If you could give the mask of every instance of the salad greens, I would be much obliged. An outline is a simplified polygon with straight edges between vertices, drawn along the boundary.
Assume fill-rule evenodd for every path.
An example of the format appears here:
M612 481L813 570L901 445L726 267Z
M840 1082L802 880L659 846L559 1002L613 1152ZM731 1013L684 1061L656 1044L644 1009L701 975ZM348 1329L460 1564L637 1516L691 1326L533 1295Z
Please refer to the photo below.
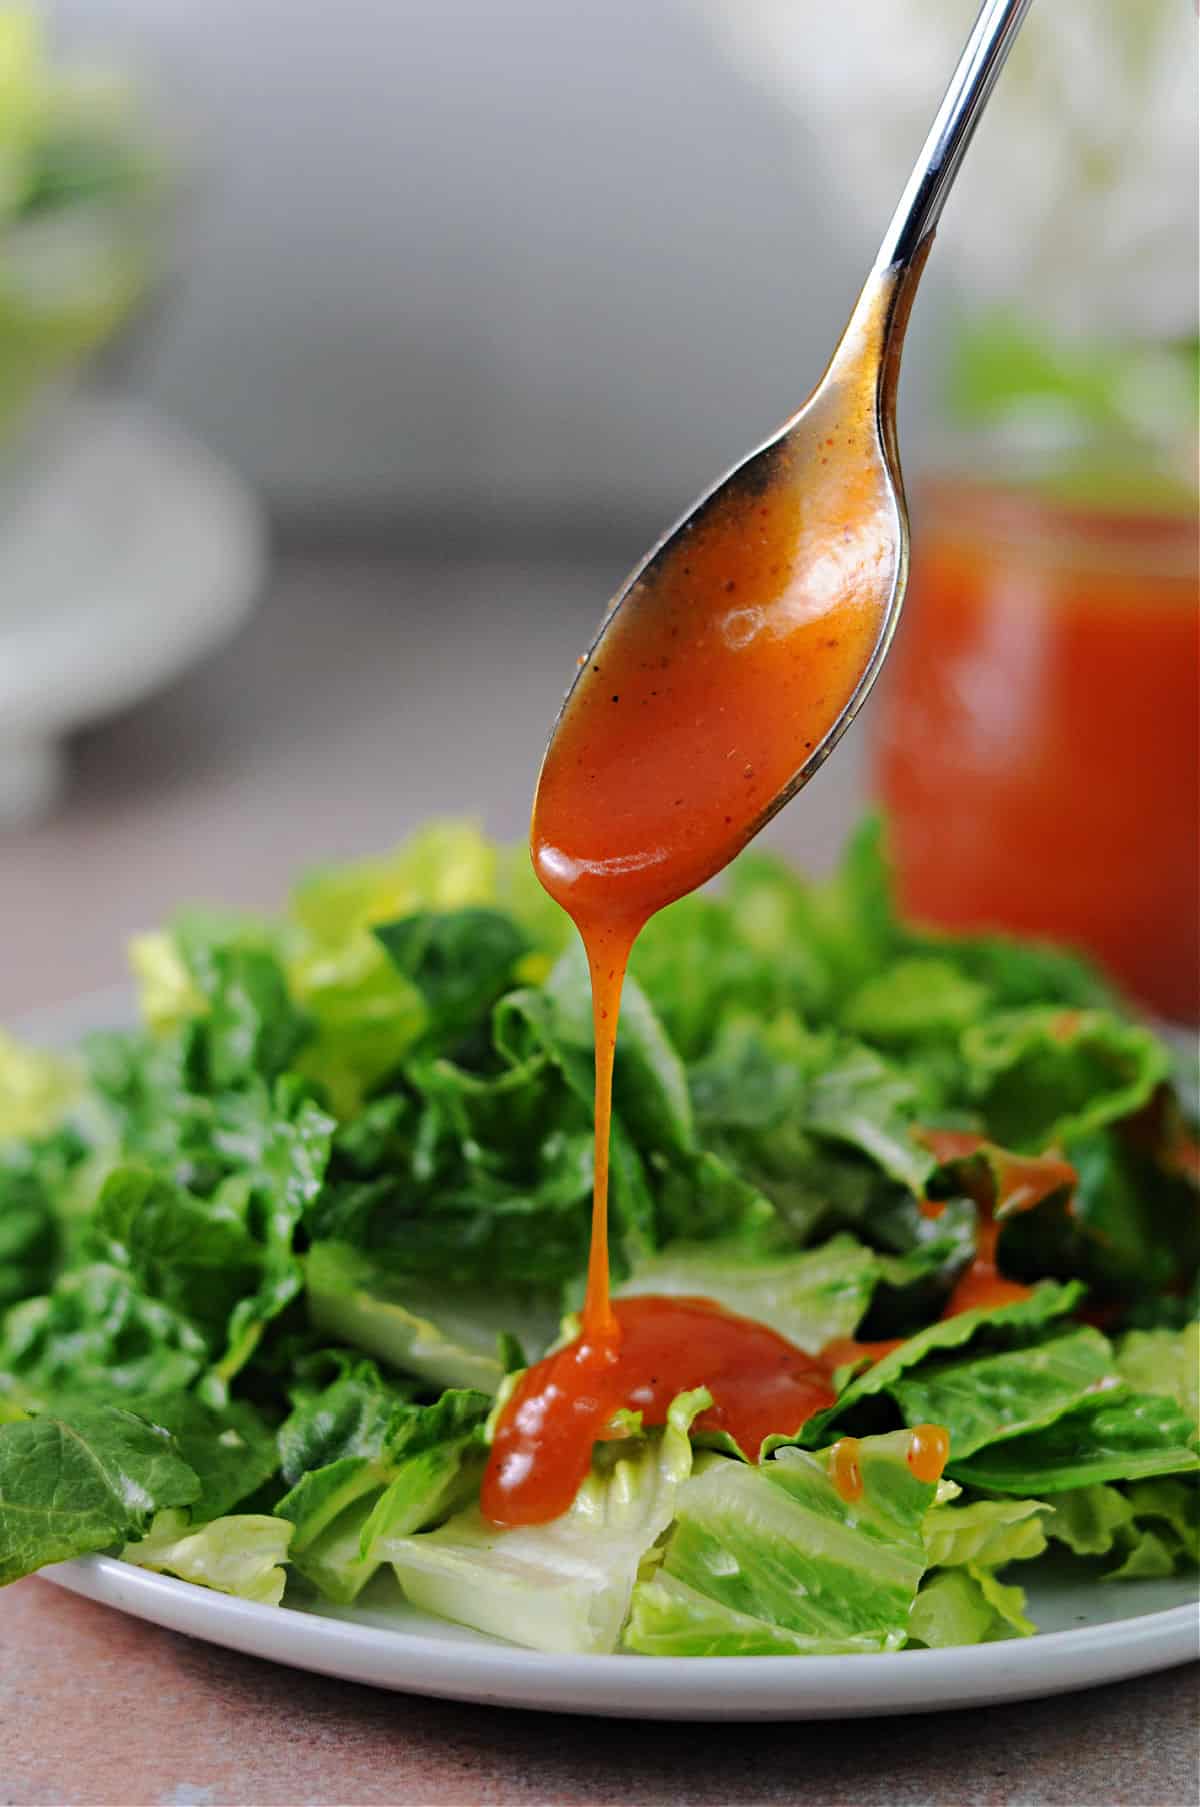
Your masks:
M0 1582L95 1550L256 1601L393 1597L545 1650L689 1655L900 1650L1029 1634L1018 1568L1050 1547L1107 1579L1169 1574L1200 1561L1199 1254L1194 1148L1168 1050L1072 955L999 938L935 936L895 917L877 824L864 825L832 880L810 885L768 855L743 855L718 891L686 899L650 923L635 951L618 1046L612 1152L612 1253L615 1291L707 1297L771 1327L830 1368L833 1405L748 1451L692 1425L708 1394L681 1394L664 1427L618 1413L572 1508L550 1524L498 1529L477 1505L492 1422L522 1369L570 1330L584 1287L592 1171L592 1053L587 971L565 921L539 890L525 859L460 824L435 824L390 856L310 876L274 920L192 912L132 945L143 1026L95 1037L64 1059L0 1038ZM1000 1271L1027 1291L947 1312L994 1215ZM909 1427L930 1422L949 1432L947 1474L935 1485L909 1469ZM1013 1156L1054 1155L1056 1182L1032 1205L1009 1188ZM856 1438L861 1496L839 1493L830 1451L842 1437Z

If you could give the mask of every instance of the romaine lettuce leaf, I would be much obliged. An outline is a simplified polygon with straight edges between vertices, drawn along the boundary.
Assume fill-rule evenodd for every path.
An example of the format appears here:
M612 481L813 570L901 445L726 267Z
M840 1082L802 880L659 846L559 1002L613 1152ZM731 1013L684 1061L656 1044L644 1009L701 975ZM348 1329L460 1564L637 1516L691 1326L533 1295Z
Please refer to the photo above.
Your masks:
M830 1341L852 1335L868 1305L881 1271L880 1259L850 1236L837 1236L820 1247L801 1252L760 1253L739 1240L668 1244L662 1251L639 1262L630 1278L616 1290L622 1296L648 1293L711 1298L730 1311L766 1324L809 1353L816 1353Z
M616 1649L639 1570L675 1516L678 1494L693 1465L688 1429L694 1416L711 1402L701 1390L674 1400L665 1427L631 1442L599 1445L591 1472L567 1513L545 1524L499 1529L472 1507L425 1535L379 1539L373 1550L390 1561L409 1600L425 1610L533 1648L555 1652L609 1652Z
M159 1509L189 1505L199 1495L200 1483L167 1431L116 1405L81 1405L0 1425L0 1586L46 1565L104 1549L140 1534Z
M863 1485L860 1497L846 1502L829 1476L830 1454L782 1448L774 1458L752 1467L717 1455L698 1455L693 1478L681 1489L661 1568L645 1591L639 1586L625 1643L631 1649L654 1654L768 1654L793 1650L899 1649L906 1639L910 1609L927 1562L921 1527L937 1488L916 1479L908 1465L909 1434L903 1432L863 1439L856 1452ZM672 1590L671 1583L681 1583L687 1595Z
M511 916L495 909L476 906L447 912L423 911L374 926L374 933L397 970L416 988L426 1007L425 1029L443 1039L454 1039L486 1019L497 1000L511 985L517 962L531 949L531 941Z
M289 904L290 913L311 943L323 946L339 946L379 923L421 910L451 911L496 900L503 854L472 822L437 821L427 824L390 853L312 871L295 886Z
M913 1077L864 1044L847 1043L840 1051L832 1064L812 1080L807 1093L804 1118L805 1126L816 1137L844 1144L868 1156L886 1176L919 1194L937 1166L931 1154L914 1139L914 1129L931 1102Z
M148 1028L158 1035L172 1034L206 1011L206 999L190 972L177 935L165 930L133 935L126 948L131 973L137 985L139 1015Z
M1151 1574L1167 1574L1200 1564L1200 1489L1194 1478L1157 1477L1120 1486L1104 1483L1088 1485L1055 1494L1046 1524L1047 1534L1081 1556L1104 1559L1104 1579L1120 1579Z
M47 1402L64 1393L103 1398L136 1394L170 1393L187 1387L203 1370L210 1354L202 1336L188 1318L137 1290L126 1269L92 1263L61 1275L50 1294L21 1302L7 1313L0 1350L0 1374L8 1374L32 1397Z
M866 978L843 1004L840 1021L851 1033L873 1043L903 1047L957 1034L979 1020L990 1000L987 986L963 973L951 960L918 953L890 962L885 969Z
M1171 1072L1169 1051L1152 1032L1101 1010L1063 1010L1053 1005L1038 1005L1014 1012L998 1013L968 1028L960 1040L968 1093L985 1118L991 1137L1007 1146L1036 1152L1094 1134L1142 1109Z
M319 1331L365 1352L395 1368L438 1387L471 1387L494 1394L505 1374L498 1350L499 1337L507 1331L540 1352L557 1330L557 1314L502 1295L489 1298L479 1293L436 1294L427 1286L418 1288L410 1278L393 1279L385 1264L338 1242L317 1242L305 1262L308 1307L313 1324Z
M975 936L910 928L905 939L913 950L945 958L961 973L986 987L992 1009L1000 1011L1052 1004L1080 1009L1114 1009L1118 1003L1114 992L1098 971L1081 956L1050 944L998 934Z
M276 1606L282 1600L286 1579L284 1566L293 1527L278 1518L255 1514L220 1517L193 1530L186 1512L166 1509L156 1514L145 1536L123 1546L120 1557L127 1562L244 1599Z
M266 1329L304 1289L304 1273L294 1242L301 1220L320 1192L331 1150L334 1121L309 1097L306 1083L288 1075L275 1086L266 1109L264 1092L257 1089L227 1103L218 1126L218 1145L225 1156L241 1162L238 1180L247 1220L260 1246L261 1273L255 1288L246 1291L230 1313L225 1352L205 1384L214 1402L223 1403L230 1382L252 1357Z
M269 1084L282 1074L313 1031L311 1022L294 1004L281 963L267 950L233 945L209 948L205 962L193 964L193 971L208 1001L200 1041L209 1086L217 1090L235 1087L255 1079Z
M222 1348L231 1312L242 1298L257 1287L261 1269L261 1251L241 1216L220 1198L204 1202L144 1165L124 1164L112 1170L100 1190L89 1227L96 1254L104 1262L127 1269L137 1289L197 1325L215 1356Z
M650 1579L640 1581L634 1590L629 1623L625 1633L624 1647L641 1655L686 1657L731 1656L819 1655L867 1653L879 1650L878 1638L869 1633L829 1636L807 1633L745 1613L687 1584L672 1574L652 1570Z
M453 913L487 905L502 909L536 948L553 956L567 940L570 925L533 879L526 850L500 850L469 823L444 822L429 824L391 854L315 873L299 884L289 904L293 945L288 971L298 999L318 1023L317 1039L300 1055L302 1069L322 1082L340 1116L349 1117L379 1083L394 1071L431 1022L420 988L396 968L373 933L376 926L422 912ZM542 954L528 956L521 968L525 978Z
M939 1320L914 1334L850 1381L827 1412L816 1414L801 1431L798 1441L809 1448L827 1440L830 1427L863 1402L883 1392L892 1392L905 1375L934 1355L969 1344L981 1333L997 1333L1004 1339L1023 1338L1070 1311L1077 1304L1083 1289L1076 1285L1060 1286L1052 1282L1043 1282L1026 1299L995 1307L982 1307Z
M976 1451L1005 1439L1032 1433L1054 1422L1103 1387L1115 1382L1113 1351L1106 1338L1090 1326L1079 1326L1028 1346L981 1355L926 1360L897 1379L889 1388L907 1424L936 1423L948 1431L951 1441L951 1465L955 1468Z
M169 1433L179 1454L197 1476L200 1490L189 1507L192 1525L223 1517L271 1480L280 1465L275 1433L248 1401L232 1401L219 1411L207 1406L193 1394L180 1392L144 1397L135 1395L124 1403L129 1410Z
M1200 1469L1191 1419L1171 1400L1161 1395L1132 1393L1119 1386L1099 1392L1043 1429L988 1445L961 1462L951 1456L950 1469L955 1479L999 1493L1042 1496L1097 1483L1194 1472Z
M66 1221L78 1171L87 1153L86 1144L72 1129L66 1128L0 1147L0 1313L8 1305L48 1290L67 1251L69 1225Z
M959 1567L996 1568L1009 1562L1035 1558L1046 1549L1047 1538L1042 1519L1055 1509L1037 1500L978 1500L933 1505L927 1513L922 1529L930 1568Z
M1173 1399L1192 1420L1196 1433L1200 1438L1200 1320L1177 1332L1164 1330L1128 1332L1116 1344L1116 1369L1132 1388L1145 1393L1162 1394Z
M1036 1633L1036 1626L1025 1615L1025 1594L1020 1587L1000 1583L990 1568L972 1564L938 1571L927 1577L916 1597L909 1618L909 1643L932 1649L991 1642Z
M1132 1523L1138 1535L1150 1535L1151 1528L1170 1557L1173 1569L1193 1568L1200 1564L1200 1488L1193 1477L1186 1478L1160 1477L1130 1482L1123 1488L1132 1513ZM1125 1560L1126 1565L1136 1550L1136 1544ZM1112 1578L1121 1578L1124 1565Z
M1112 1551L1118 1532L1132 1523L1132 1509L1124 1492L1114 1485L1099 1483L1059 1491L1053 1498L1045 1524L1049 1538L1063 1543L1076 1554L1084 1556L1105 1555Z
M370 1361L351 1364L325 1388L304 1392L278 1435L284 1476L292 1485L275 1510L295 1526L290 1556L299 1571L322 1592L343 1604L355 1598L380 1565L373 1546L384 1533L396 1536L419 1530L458 1503L464 1471L478 1479L484 1425L492 1401L485 1395L467 1390L449 1390L433 1405L412 1404L387 1383Z

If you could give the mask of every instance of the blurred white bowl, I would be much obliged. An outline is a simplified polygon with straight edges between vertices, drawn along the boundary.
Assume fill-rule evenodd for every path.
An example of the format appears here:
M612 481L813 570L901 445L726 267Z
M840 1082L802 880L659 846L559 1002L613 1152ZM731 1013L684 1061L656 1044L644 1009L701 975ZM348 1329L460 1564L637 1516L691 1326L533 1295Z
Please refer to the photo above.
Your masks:
M9 497L0 555L0 825L30 818L51 807L63 782L62 738L76 728L129 705L160 687L232 634L254 606L266 569L266 532L260 505L242 480L203 447L154 415L123 400L76 399L31 478Z

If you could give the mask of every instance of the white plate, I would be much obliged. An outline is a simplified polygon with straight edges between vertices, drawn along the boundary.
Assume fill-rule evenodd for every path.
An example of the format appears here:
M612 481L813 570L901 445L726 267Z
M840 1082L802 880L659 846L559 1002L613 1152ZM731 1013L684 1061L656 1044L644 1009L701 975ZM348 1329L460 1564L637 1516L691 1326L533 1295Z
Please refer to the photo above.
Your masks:
M62 773L57 744L65 733L146 696L222 642L243 620L259 593L265 568L265 533L261 510L251 492L221 460L157 416L126 402L93 398L76 402L45 466L5 521L0 541L0 818L31 814L51 801Z
M376 1687L487 1704L625 1717L712 1720L797 1720L883 1715L947 1709L1063 1693L1162 1669L1200 1657L1200 1595L1196 1578L1104 1584L1047 1559L1023 1567L1031 1617L1042 1629L1037 1637L972 1647L882 1655L699 1659L547 1655L523 1650L414 1610L389 1576L378 1576L355 1607L302 1606L272 1607L244 1602L105 1557L90 1557L43 1571L46 1580L145 1620L251 1655ZM28 1016L12 1028L31 1041L62 1047L96 1026L129 1021L130 993L122 989Z
M1055 1629L1031 1639L951 1650L831 1657L670 1658L547 1655L519 1649L414 1611L392 1582L379 1579L356 1608L300 1610L242 1602L101 1556L45 1570L47 1580L162 1626L249 1654L375 1687L496 1705L625 1717L718 1720L779 1720L868 1716L963 1707L1060 1693L1165 1668L1200 1655L1200 1619L1194 1582L1183 1580L1109 1585L1041 1578L1030 1591L1032 1616Z

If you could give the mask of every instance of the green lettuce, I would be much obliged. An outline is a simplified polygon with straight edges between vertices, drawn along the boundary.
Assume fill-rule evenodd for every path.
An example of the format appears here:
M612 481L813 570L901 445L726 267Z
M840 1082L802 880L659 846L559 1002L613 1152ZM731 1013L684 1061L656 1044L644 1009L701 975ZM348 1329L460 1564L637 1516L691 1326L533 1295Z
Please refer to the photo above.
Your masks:
M1141 1110L1171 1073L1170 1052L1153 1033L1100 1010L1062 1010L1055 1005L1042 1004L995 1015L966 1029L961 1042L968 1094L986 1119L991 1137L1007 1146L1034 1152L1093 1134Z
M1159 1477L1120 1485L1095 1483L1055 1494L1046 1527L1049 1536L1080 1556L1101 1560L1105 1580L1168 1574L1200 1565L1200 1488L1193 1478Z
M1037 1627L1025 1615L1025 1595L1019 1586L1000 1584L991 1568L969 1565L936 1571L926 1579L916 1597L909 1616L909 1642L917 1647L940 1648L991 1642L1035 1633Z
M192 1530L186 1512L166 1510L155 1515L146 1536L125 1544L120 1553L124 1561L240 1598L268 1605L280 1605L287 1576L284 1568L293 1527L277 1518L254 1514L218 1518Z
M525 851L499 850L471 824L447 822L428 825L391 854L311 874L293 892L289 913L289 975L297 995L318 1026L318 1036L302 1057L304 1069L322 1082L342 1117L350 1116L397 1067L431 1023L421 985L394 963L375 931L380 926L423 913L454 914L491 906L504 912L536 952L527 957L523 977L533 968L544 978L546 957L560 950L569 933L565 919L535 883Z
M188 1317L140 1292L124 1268L94 1262L61 1275L50 1294L26 1300L8 1311L0 1344L0 1374L38 1400L48 1401L63 1393L100 1398L175 1391L186 1387L203 1372L210 1353L203 1337Z
M156 1511L191 1504L200 1492L199 1480L166 1430L118 1406L79 1404L51 1413L0 1424L0 1586L47 1565L105 1549L143 1533Z
M492 1401L485 1395L467 1390L447 1390L434 1405L412 1404L368 1362L342 1363L342 1371L327 1386L304 1391L278 1435L282 1467L289 1489L274 1510L294 1526L290 1557L298 1570L323 1594L345 1604L355 1598L380 1565L375 1546L384 1538L418 1530L456 1507L464 1490L477 1483L482 1462L483 1426Z
M883 971L869 975L845 1002L840 1016L845 1028L869 1042L904 1048L954 1036L977 1022L990 998L987 986L962 971L948 959L928 954L913 954L890 962Z
M951 1465L957 1474L957 1465L985 1446L1035 1432L1057 1420L1114 1380L1112 1347L1099 1332L1085 1325L1028 1346L989 1354L922 1361L888 1388L907 1424L937 1423L950 1433Z
M826 1441L831 1427L866 1402L883 1393L895 1393L905 1376L946 1351L963 1347L979 1337L1022 1340L1069 1312L1080 1298L1083 1289L1074 1285L1060 1286L1050 1281L1037 1286L1028 1298L1003 1305L979 1307L929 1324L851 1379L828 1410L815 1415L803 1429L798 1440L807 1447Z
M652 1294L711 1298L728 1310L767 1325L804 1350L814 1354L832 1340L851 1336L865 1313L881 1271L880 1259L850 1236L837 1236L817 1249L762 1254L739 1240L668 1244L660 1253L644 1258L618 1290L621 1295Z
M587 968L567 921L538 887L525 850L500 851L469 825L437 824L389 855L314 876L269 920L193 911L133 946L145 1026L88 1041L86 1087L68 1066L0 1044L0 1415L29 1537L6 1557L11 1575L37 1565L46 1549L186 1544L194 1565L228 1560L242 1590L279 1586L268 1545L205 1527L272 1517L301 1584L349 1601L390 1548L417 1548L434 1589L477 1591L496 1628L546 1580L534 1636L612 1643L635 1584L634 1621L646 1648L861 1649L916 1635L894 1583L896 1552L929 1569L916 1602L928 1639L1018 1631L1021 1612L995 1571L1029 1554L1051 1521L1098 1546L1080 1554L1106 1576L1179 1569L1195 1553L1196 1330L1179 1335L1193 1305L1200 1245L1183 1115L1157 1038L1123 1021L1111 991L1074 957L1020 943L917 931L895 915L878 823L863 826L833 877L813 884L757 853L649 925L636 950L617 1052L611 1195L615 1287L710 1296L814 1351L842 1337L904 1339L882 1362L848 1365L834 1409L773 1447L828 1444L843 1428L870 1443L902 1419L943 1422L952 1434L951 1470L973 1493L927 1511L920 1550L903 1527L882 1538L885 1583L872 1619L851 1575L848 1602L819 1624L658 1559L700 1546L669 1528L686 1470L663 1479L676 1438L638 1432L597 1456L591 1513L563 1543L540 1528L520 1575L483 1587L494 1528L467 1527L485 1455L483 1419L507 1372L543 1352L581 1296L593 1181L591 1012ZM934 1125L1037 1151L1059 1138L1079 1183L1002 1223L1002 1271L1038 1284L1021 1304L942 1319L948 1294L976 1250L977 1208L1001 1156L937 1164L922 1133ZM813 1464L783 1454L760 1469L706 1455L695 1482L770 1512L820 1518ZM102 1411L83 1437L101 1465L132 1477L130 1518L78 1483L76 1416ZM1129 1331L1111 1351L1095 1331L1063 1325L1087 1286ZM60 1517L53 1463L23 1460L56 1437L74 1501ZM747 1559L758 1590L775 1574L759 1543ZM799 1585L831 1580L819 1562Z
M1200 1438L1200 1321L1194 1321L1178 1332L1164 1330L1132 1331L1120 1338L1116 1346L1116 1369L1132 1388L1141 1392L1162 1394L1174 1400L1191 1419L1196 1435Z
M313 1246L306 1261L307 1306L315 1328L433 1386L474 1388L494 1394L505 1373L500 1351L501 1336L515 1331L540 1349L548 1344L558 1325L553 1309L530 1307L515 1298L488 1298L481 1293L432 1294L428 1288L418 1289L409 1276L392 1277L385 1265L337 1242L320 1242Z
M122 1402L130 1410L169 1434L180 1456L197 1476L199 1492L189 1505L192 1525L223 1517L272 1481L280 1465L275 1430L249 1401L229 1401L221 1410L212 1408L191 1392L134 1396Z
M688 1430L693 1417L711 1402L703 1391L682 1395L671 1405L665 1427L630 1442L599 1445L590 1473L567 1512L546 1524L500 1529L471 1507L425 1535L381 1539L374 1549L389 1560L408 1599L425 1610L530 1647L553 1652L610 1652L617 1647L637 1577L676 1514L678 1495L693 1466Z
M854 1501L845 1501L829 1476L830 1455L787 1448L756 1467L715 1455L698 1456L693 1477L681 1490L660 1570L635 1590L626 1646L641 1653L667 1655L774 1654L899 1649L907 1638L909 1613L927 1562L921 1526L937 1489L915 1478L907 1462L907 1432L863 1439L857 1452L863 1491Z
M0 1313L11 1304L48 1290L68 1252L75 1213L74 1198L88 1146L72 1128L61 1128L50 1133L0 1146Z
M994 1569L1012 1561L1033 1559L1045 1551L1048 1536L1042 1520L1055 1509L1037 1500L977 1500L936 1504L929 1509L922 1528L930 1568L960 1567L969 1565L981 1569Z
M1193 1473L1200 1469L1191 1420L1172 1400L1161 1395L1132 1393L1118 1386L1100 1391L1044 1428L983 1447L963 1461L951 1456L953 1478L998 1493L1029 1495L1052 1494L1109 1481L1138 1480L1161 1475Z
M495 909L474 907L442 912L424 911L375 926L374 932L395 968L418 990L426 1010L426 1029L441 1038L466 1034L487 1017L496 1002L512 984L515 968L533 944L512 917Z

